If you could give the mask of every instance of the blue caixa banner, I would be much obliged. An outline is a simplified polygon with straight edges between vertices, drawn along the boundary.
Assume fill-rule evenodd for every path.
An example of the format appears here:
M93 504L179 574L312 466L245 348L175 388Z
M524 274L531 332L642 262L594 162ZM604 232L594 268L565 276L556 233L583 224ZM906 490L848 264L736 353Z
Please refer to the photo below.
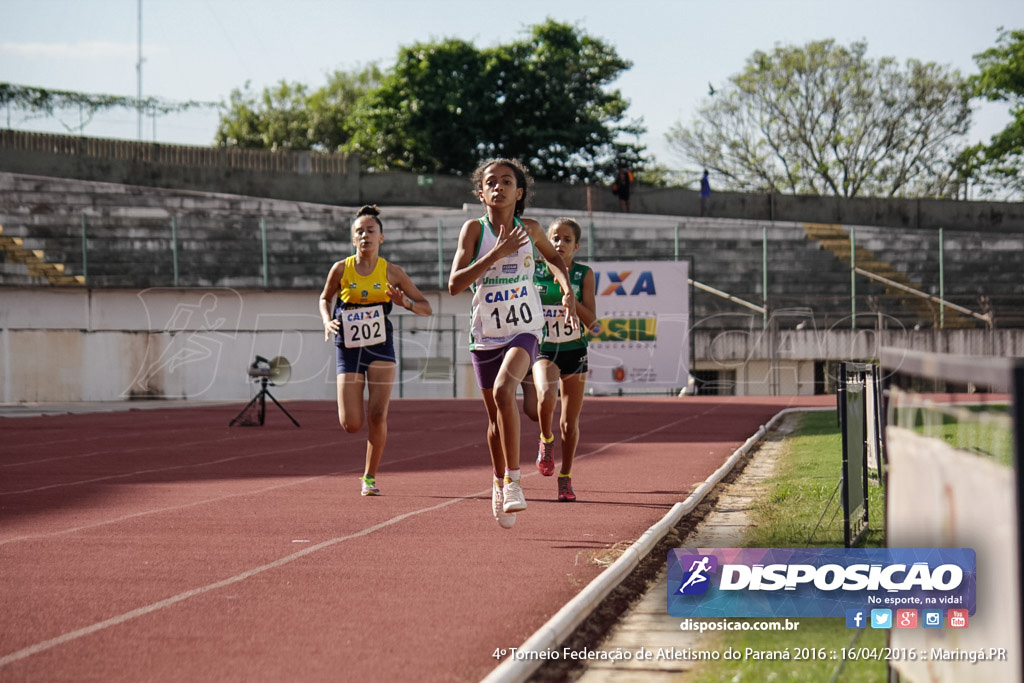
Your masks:
M929 609L967 609L972 616L976 608L976 557L973 548L711 548L681 548L668 551L667 611L672 617L844 617L847 609L898 608Z

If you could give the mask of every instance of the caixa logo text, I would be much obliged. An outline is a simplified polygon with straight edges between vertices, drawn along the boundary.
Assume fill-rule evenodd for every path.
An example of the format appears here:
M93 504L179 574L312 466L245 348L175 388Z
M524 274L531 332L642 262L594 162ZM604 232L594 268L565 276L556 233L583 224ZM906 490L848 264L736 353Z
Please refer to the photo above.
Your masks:
M619 296L656 295L656 289L654 277L652 271L641 271L635 274L631 271L610 271L602 272L595 269L595 284L598 294L602 296ZM603 290L601 283L603 279L606 283Z
M831 564L820 566L805 564L776 564L761 566L727 564L721 566L719 590L735 590L764 591L795 590L802 585L812 585L820 591L907 591L916 589L927 591L949 591L960 587L964 577L963 569L955 564L942 564L932 569L927 563L916 563L908 566L904 564L884 565L855 564L846 566Z

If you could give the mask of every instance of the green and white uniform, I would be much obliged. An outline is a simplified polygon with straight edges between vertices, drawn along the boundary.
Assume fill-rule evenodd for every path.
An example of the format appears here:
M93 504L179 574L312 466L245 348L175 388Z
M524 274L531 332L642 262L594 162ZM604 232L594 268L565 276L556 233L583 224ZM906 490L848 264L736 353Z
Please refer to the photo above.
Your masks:
M473 295L472 300L470 346L471 351L483 351L501 348L508 345L518 334L529 333L539 340L544 323L540 297L534 282L535 262L533 241L531 239L516 252L494 263L472 286ZM498 234L485 215L480 219L481 235L473 262L477 261L481 254L487 254L497 244ZM515 226L523 226L519 218L515 218Z

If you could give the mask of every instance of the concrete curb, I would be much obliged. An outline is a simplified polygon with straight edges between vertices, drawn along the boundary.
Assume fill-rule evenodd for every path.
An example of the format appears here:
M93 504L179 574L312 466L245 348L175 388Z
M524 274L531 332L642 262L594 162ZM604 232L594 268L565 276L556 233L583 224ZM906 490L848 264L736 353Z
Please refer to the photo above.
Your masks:
M533 634L517 649L521 652L539 652L558 647L592 612L605 597L624 580L684 516L692 512L720 481L724 479L746 453L763 438L765 434L788 414L836 409L835 408L787 408L774 415L767 425L763 425L682 503L676 503L662 519L650 528L635 542L607 569L598 576ZM509 657L484 678L480 683L523 683L544 663L541 658L516 659Z

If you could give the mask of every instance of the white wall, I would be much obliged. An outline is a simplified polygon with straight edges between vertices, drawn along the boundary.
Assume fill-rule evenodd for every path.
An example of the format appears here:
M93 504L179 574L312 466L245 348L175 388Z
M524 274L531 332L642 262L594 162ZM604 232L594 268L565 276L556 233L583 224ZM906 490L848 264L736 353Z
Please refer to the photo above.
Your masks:
M253 383L246 373L255 356L287 358L291 365L291 380L271 392L280 399L334 399L336 395L334 345L325 342L317 306L319 291L268 292L227 289L152 289L140 291L17 288L0 290L0 384L3 402L116 401L147 397L172 399L245 400L253 394ZM466 348L468 297L428 292L435 315L425 319L400 310L394 317L404 331L397 342L413 371L405 371L394 396L421 397L463 395L476 390ZM451 356L453 334L458 367L455 379L424 379L415 369L420 356ZM458 329L455 333L441 331L445 327Z
M254 383L246 373L255 356L285 356L293 367L290 381L271 390L278 399L335 400L336 394L334 346L324 342L317 306L319 291L282 291L163 288L139 291L0 287L0 402L124 401L134 397L244 401L254 394ZM866 330L780 331L773 371L768 338L759 330L700 330L691 333L695 369L734 369L737 395L812 395L815 360L864 360L877 358L882 347L908 348L966 355L1024 357L1024 330ZM427 292L435 314L425 319L402 310L395 313L400 371L394 397L479 397L468 351L469 292L453 297L444 292ZM455 355L455 376L443 371Z

